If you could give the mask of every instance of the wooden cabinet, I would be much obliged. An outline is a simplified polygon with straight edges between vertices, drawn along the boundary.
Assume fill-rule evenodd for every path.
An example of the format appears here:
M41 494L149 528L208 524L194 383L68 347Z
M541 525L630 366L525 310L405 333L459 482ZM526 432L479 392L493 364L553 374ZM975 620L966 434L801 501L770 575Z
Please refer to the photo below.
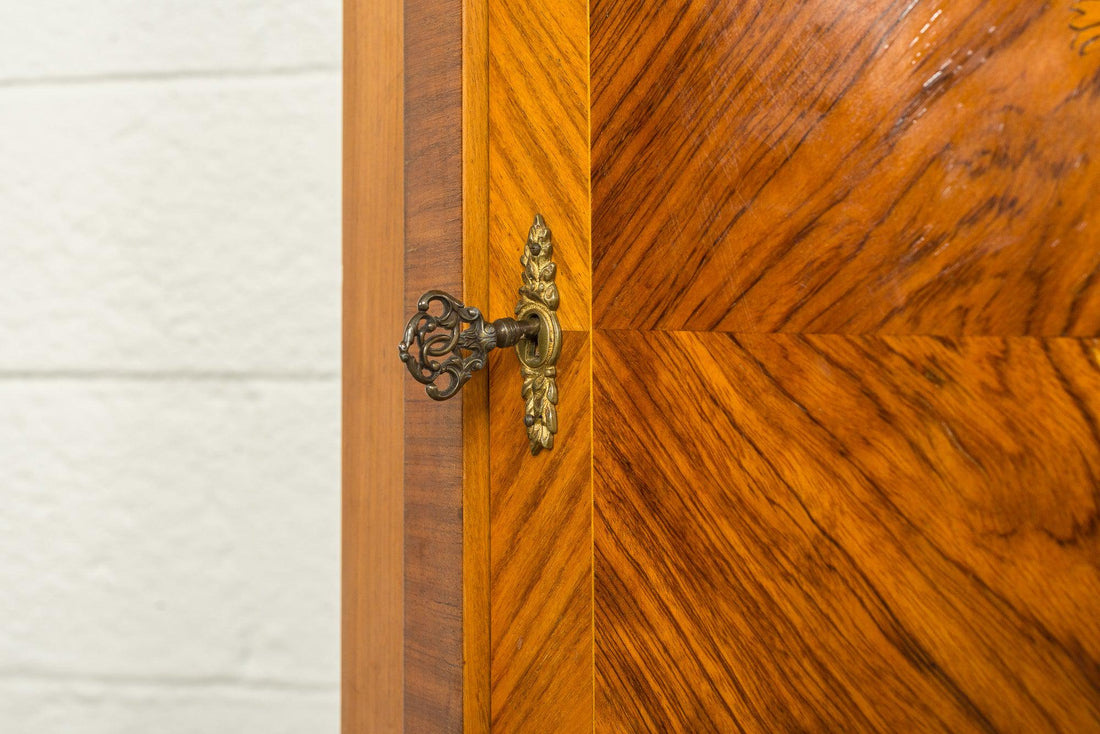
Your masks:
M1093 0L1052 4L1005 0L763 3L540 0L346 0L344 732L1100 731L1100 224L1093 199L1099 191L1100 52ZM552 451L529 453L515 355L498 349L456 400L433 404L405 374L393 348L420 292L442 286L498 319L515 305L523 241L536 211L554 232L564 343L559 369L559 431Z

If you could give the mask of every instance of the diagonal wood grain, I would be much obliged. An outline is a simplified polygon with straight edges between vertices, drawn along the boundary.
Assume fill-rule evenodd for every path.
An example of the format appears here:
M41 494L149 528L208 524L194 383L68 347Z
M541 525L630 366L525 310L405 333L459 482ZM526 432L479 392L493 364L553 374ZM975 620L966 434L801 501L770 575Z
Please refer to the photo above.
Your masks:
M592 540L590 370L588 335L582 332L565 332L559 366L559 431L553 449L532 457L522 420L523 408L519 367L513 350L492 352L490 370L490 435L492 476L490 520L491 568L491 682L492 731L499 732L584 732L592 730Z
M595 615L598 731L670 731L1100 731L1100 342L1068 339L735 335L622 331L595 333L594 389ZM623 380L639 364L648 372L644 383Z
M588 732L593 727L590 348L591 299L588 104L588 8L586 0L504 0L489 5L489 312L493 318L512 315L520 282L519 258L535 213L542 213L553 234L561 327L565 330L559 372L559 429L553 450L531 457L523 424L520 373L512 350L491 355L490 401L491 729L497 732Z
M590 321L590 209L588 152L588 9L586 0L503 0L492 3L489 18L490 265L492 270L489 311L493 319L511 315L517 299L517 261L535 214L542 213L554 236L558 287L562 297L558 315L564 329L586 330Z
M1100 119L1100 54L1079 54L1070 24L1081 17L1065 3L905 0L764 2L593 0L591 13L592 167L594 322L597 327L838 333L1097 335L1100 331L1100 230L1095 197L1100 188L1100 158L1095 153L1096 121Z

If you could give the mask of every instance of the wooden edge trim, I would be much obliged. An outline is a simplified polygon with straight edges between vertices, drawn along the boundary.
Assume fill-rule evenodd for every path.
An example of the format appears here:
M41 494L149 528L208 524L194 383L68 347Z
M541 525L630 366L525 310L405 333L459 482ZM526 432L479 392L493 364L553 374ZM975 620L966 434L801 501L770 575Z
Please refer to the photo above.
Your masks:
M341 721L343 733L400 732L428 716L447 729L487 733L489 725L488 381L484 372L465 386L461 400L462 565L452 573L462 573L462 722L452 719L447 707L446 674L430 681L419 671L410 684L406 650L411 641L422 657L425 634L435 621L426 611L423 581L453 579L445 566L410 565L405 553L406 536L437 528L431 513L424 515L423 500L436 477L419 452L407 453L409 409L421 412L420 397L411 403L404 373L393 353L394 334L400 334L410 293L441 273L457 279L456 260L460 265L463 298L471 305L488 303L488 0L462 0L461 193L450 188L450 177L433 190L422 185L426 162L438 150L445 159L459 151L444 151L425 135L448 109L417 98L411 119L406 104L406 44L425 44L446 31L448 12L438 14L439 24L412 39L406 34L407 10L404 0L344 0L344 206L342 675ZM431 229L432 216L445 215L449 205L431 196L449 191L462 195L461 245ZM416 64L415 84L429 81L447 87L457 70ZM417 19L448 2L420 0L413 5ZM417 590L417 614L409 619L405 596L410 581ZM406 485L411 478L415 492L409 497ZM405 173L412 154L413 176ZM406 217L418 225L409 233ZM417 139L407 148L410 129ZM446 499L434 509L445 512Z
M489 420L488 369L464 386L463 409L463 699L464 731L468 734L488 734L490 727L490 653ZM489 194L488 109L489 101L488 0L464 0L463 17L462 125L463 129L463 289L465 301L487 309L489 302Z
M341 730L346 734L401 732L403 717L403 402L401 366L394 353L394 338L402 322L404 253L403 0L344 0L343 161L342 549L341 656Z
M463 726L463 537L463 406L470 397L466 389L450 400L439 402L428 399L422 385L405 378L404 524L404 725L407 732L461 733ZM411 314L423 292L436 288L460 296L463 292L462 22L464 0L404 0L405 247L404 308Z

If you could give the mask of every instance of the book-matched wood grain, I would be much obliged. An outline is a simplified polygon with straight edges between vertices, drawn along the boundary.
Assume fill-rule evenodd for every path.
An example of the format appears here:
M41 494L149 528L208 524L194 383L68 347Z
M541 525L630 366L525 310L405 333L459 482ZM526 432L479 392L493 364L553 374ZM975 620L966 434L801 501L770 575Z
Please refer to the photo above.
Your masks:
M554 236L558 286L561 296L559 315L563 329L587 330L591 313L588 83L588 0L504 0L492 3L489 18L490 265L492 272L489 309L493 319L511 315L517 300L517 263L535 214L542 213Z
M948 4L890 0L855 3L820 0L799 3L731 2L654 3L643 0L592 0L591 46L594 320L597 327L845 333L1096 335L1100 330L1100 228L1094 199L1100 188L1100 158L1095 154L1096 122L1100 117L1100 53L1080 54L1071 25L1082 17L1065 3L965 0Z
M1074 339L803 336L643 332L597 332L594 359L596 700L598 731L1100 731L1100 386L1100 342ZM624 375L644 363L645 380L624 385Z
M341 726L343 734L389 734L403 730L403 468L404 464L402 366L394 357L394 334L402 319L404 273L403 88L403 21L401 0L347 0L344 7L343 256L342 454Z
M514 350L499 350L491 354L490 374L491 549L491 676L492 732L584 732L592 730L593 701L592 644L592 537L590 372L589 335L584 332L565 332L559 365L559 433L553 449L532 457L522 418L521 378Z
M1036 337L1100 332L1100 247L1090 201L1100 179L1091 149L1100 108L1100 53L1083 55L1071 8L1011 0L930 5L910 0L787 4L592 0L591 25L583 3L504 0L489 10L489 310L494 318L512 313L519 252L534 212L543 212L555 236L564 328L559 433L553 450L531 458L520 423L519 376L512 353L492 354L489 379L491 723L496 732L547 731L1100 730L1100 520L1100 372L1095 341Z

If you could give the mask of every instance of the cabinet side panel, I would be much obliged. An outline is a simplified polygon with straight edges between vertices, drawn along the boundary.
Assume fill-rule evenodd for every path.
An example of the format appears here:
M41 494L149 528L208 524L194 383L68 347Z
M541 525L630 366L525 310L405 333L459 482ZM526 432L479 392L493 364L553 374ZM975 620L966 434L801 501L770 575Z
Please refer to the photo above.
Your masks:
M394 357L393 341L402 317L403 295L403 45L401 0L345 0L344 86L343 413L342 466L343 475L342 646L342 731L346 734L401 732L403 713L403 660L402 627L403 424L402 367Z

